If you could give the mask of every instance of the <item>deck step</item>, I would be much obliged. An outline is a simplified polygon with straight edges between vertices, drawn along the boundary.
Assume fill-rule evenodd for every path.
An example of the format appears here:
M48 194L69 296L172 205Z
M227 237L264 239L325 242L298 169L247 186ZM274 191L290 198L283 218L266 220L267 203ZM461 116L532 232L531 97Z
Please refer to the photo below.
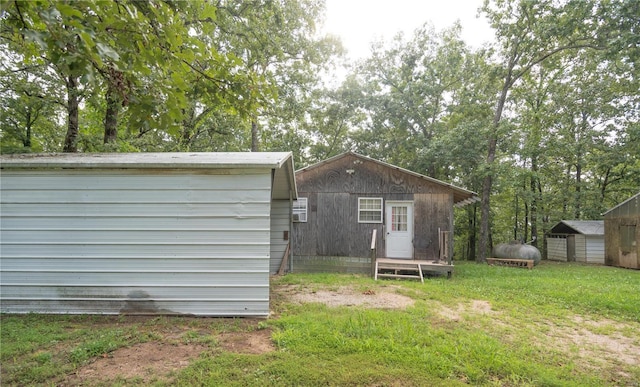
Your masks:
M398 278L408 278L423 279L418 275L398 274L386 274L380 273L379 272L378 277Z
M404 270L417 270L418 266L417 264L408 265L388 264L379 264L378 267L380 269Z
M378 277L393 278L397 278L420 279L423 284L424 282L421 265L419 263L409 262L380 262L376 259L375 272L375 281ZM417 275L411 274L398 274L398 271L413 271L417 272ZM380 273L380 270L394 270L394 274L384 273Z

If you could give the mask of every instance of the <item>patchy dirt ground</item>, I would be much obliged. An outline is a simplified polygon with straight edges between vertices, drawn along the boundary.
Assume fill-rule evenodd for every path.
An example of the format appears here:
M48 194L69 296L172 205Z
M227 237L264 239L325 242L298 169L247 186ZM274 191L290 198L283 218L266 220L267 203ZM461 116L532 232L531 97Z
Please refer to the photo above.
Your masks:
M154 330L158 340L116 350L77 370L59 385L85 385L106 384L126 380L144 384L158 380L170 381L173 373L187 366L204 352L216 353L221 351L248 354L262 354L275 350L270 329L255 329L262 320L240 319L242 327L216 334L206 329L205 319L193 319L190 324L179 326L169 326ZM598 367L603 358L634 366L640 366L640 340L633 327L613 321L593 321L581 316L576 316L564 327L532 321L531 325L523 328L543 332L540 344L578 356L594 367ZM397 288L393 286L373 290L344 286L333 288L321 288L313 290L299 286L285 285L274 287L274 297L280 302L309 303L323 303L330 307L347 306L390 309L402 309L415 305L412 298L396 293ZM492 324L498 333L501 328L509 327L509 318L496 311L488 301L474 300L468 303L452 305L433 304L437 319L442 323L457 323L481 314L493 317ZM210 342L193 340L194 335L211 337ZM131 317L130 323L141 322L140 318Z
M147 342L130 347L118 349L77 370L75 374L69 376L65 384L72 385L111 381L119 378L124 379L136 379L142 382L148 382L160 376L165 376L186 366L195 358L207 348L201 345L175 345L158 342Z
M606 319L595 321L579 316L573 316L568 324L563 326L532 320L529 326L521 328L541 333L539 345L544 348L557 350L568 354L575 353L592 367L600 367L606 360L623 363L633 366L640 366L640 338L632 326ZM459 304L452 306L441 305L438 311L438 315L446 320L453 322L464 320L465 316L484 315L490 315L494 317L492 323L498 332L503 327L512 327L507 316L502 316L500 312L493 310L491 305L488 301L474 300L467 304Z
M162 340L143 343L111 352L80 368L60 384L67 385L106 384L120 380L134 380L141 383L147 383L157 380L167 380L175 372L187 366L205 351L221 351L248 354L261 354L276 350L269 329L231 332L225 332L212 336L215 342L212 346L195 342L184 344L195 331L200 336L210 334L201 328L194 329L180 329L176 327L171 327L154 334L161 336ZM401 309L414 305L414 299L395 293L393 287L388 291L358 290L352 287L344 286L333 290L323 289L314 291L298 286L279 286L274 291L279 298L287 302L307 303L314 302L324 303L329 306L361 306L370 308ZM138 323L148 318L131 316L128 321ZM248 318L245 323L256 325L262 320L252 321Z
M260 354L274 351L275 348L271 340L271 331L267 329L251 331L224 332L214 336L216 341L213 348L205 344L193 343L184 344L178 341L189 341L189 332L196 332L201 335L206 333L200 328L196 331L186 330L180 334L176 334L174 328L166 331L162 341L145 342L129 347L119 349L103 356L77 370L60 384L65 385L85 385L108 384L124 379L144 384L158 380L170 380L171 374L186 367L205 351L219 351L248 354ZM256 320L246 319L245 324L257 324Z
M370 289L364 290L358 290L352 287L342 286L333 290L328 289L312 290L295 286L280 286L275 291L292 301L300 303L322 303L332 307L341 306L362 306L370 308L393 309L403 309L413 305L414 301L412 298L389 291L375 291Z

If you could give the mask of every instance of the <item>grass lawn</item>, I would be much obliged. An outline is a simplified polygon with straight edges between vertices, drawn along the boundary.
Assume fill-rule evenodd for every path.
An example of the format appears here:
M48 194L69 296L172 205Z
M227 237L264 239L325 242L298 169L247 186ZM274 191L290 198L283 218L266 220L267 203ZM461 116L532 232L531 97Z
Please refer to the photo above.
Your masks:
M457 264L453 278L435 277L420 281L379 280L353 275L288 275L272 279L271 319L244 319L114 316L2 315L0 353L2 385L258 385L351 385L400 386L422 385L555 386L640 386L640 272L609 267L544 262L532 270L462 263Z

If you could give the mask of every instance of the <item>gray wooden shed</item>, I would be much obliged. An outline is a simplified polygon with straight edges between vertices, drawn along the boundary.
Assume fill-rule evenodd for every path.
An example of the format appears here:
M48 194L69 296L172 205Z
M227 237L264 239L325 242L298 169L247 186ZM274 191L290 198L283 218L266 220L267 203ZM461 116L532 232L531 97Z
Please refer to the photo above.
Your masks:
M606 256L605 257L605 264L611 266L640 269L640 191L639 193L609 210L604 215Z
M296 176L299 198L295 204L292 243L294 272L324 272L328 271L362 273L372 272L372 237L375 229L375 258L388 258L404 262L411 260L433 261L439 259L441 246L440 240L441 232L453 233L454 207L477 201L477 196L471 191L377 160L352 152L348 152L296 171ZM453 252L452 237L444 255L450 259ZM442 268L450 273L452 268Z
M589 220L585 221L575 220L562 220L550 229L546 236L547 240L547 259L552 260L570 262L580 262L604 264L604 222L601 220Z
M267 316L269 312L269 280L271 267L277 267L285 249L290 228L290 207L297 194L291 153L139 153L135 154L66 154L1 156L0 303L2 312L13 313L176 314L211 316Z

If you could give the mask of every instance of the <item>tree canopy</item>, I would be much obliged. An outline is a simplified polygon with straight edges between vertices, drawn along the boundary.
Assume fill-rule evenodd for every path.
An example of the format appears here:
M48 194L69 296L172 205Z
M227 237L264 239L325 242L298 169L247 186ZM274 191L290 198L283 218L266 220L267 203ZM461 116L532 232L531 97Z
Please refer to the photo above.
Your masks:
M459 24L439 31L427 22L410 35L374 43L369 57L351 65L347 74L338 86L326 86L334 68L345 58L338 38L320 34L324 11L323 0L218 0L214 1L124 0L112 1L16 0L1 3L0 120L1 152L208 151L293 150L298 167L351 150L477 191L482 200L457 212L456 256L483 261L493 243L516 239L529 241L543 249L543 234L560 219L599 219L604 211L640 190L640 102L638 64L640 57L640 2L581 0L486 0L480 12L489 19L497 40L480 48L472 48L463 41Z

